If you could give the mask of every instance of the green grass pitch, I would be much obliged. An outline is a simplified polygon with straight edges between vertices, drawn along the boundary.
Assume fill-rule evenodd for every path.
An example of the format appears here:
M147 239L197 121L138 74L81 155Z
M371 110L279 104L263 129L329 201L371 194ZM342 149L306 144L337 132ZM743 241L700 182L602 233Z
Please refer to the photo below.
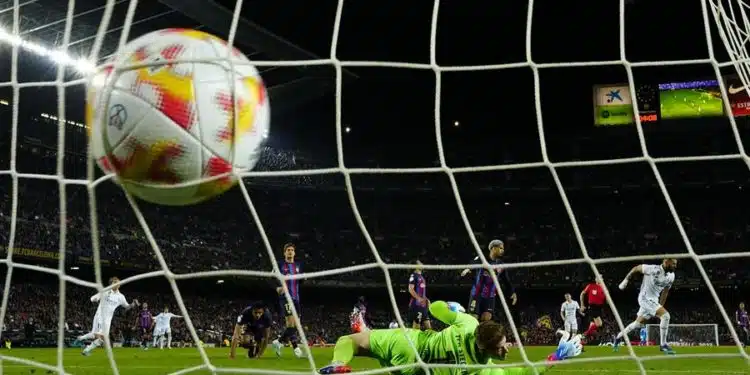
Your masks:
M635 348L638 356L657 356L643 362L648 374L673 375L685 374L727 375L750 374L750 366L741 357L725 358L689 358L688 355L703 354L714 355L722 353L739 354L735 347L678 347L676 356L661 355L656 347ZM203 365L196 348L188 348L165 350L152 349L147 351L133 348L118 348L113 351L121 375L153 375L166 374ZM601 358L611 356L621 358L607 361L560 365L546 372L547 375L594 375L639 374L639 369L634 361L621 359L628 354L626 349L621 349L620 353L613 353L610 347L589 347L579 358ZM308 359L294 359L291 350L286 349L282 358L278 358L268 349L264 358L248 360L241 351L235 360L227 358L228 348L206 348L209 359L215 366L225 368L256 368L311 373ZM13 349L3 350L2 375L51 373L48 369L31 366L14 361L6 356L11 356L55 366L57 358L56 349ZM83 357L77 349L65 349L64 354L65 371L70 374L95 375L112 373L104 350L98 349L89 357ZM314 348L313 354L317 367L329 362L332 352L332 348ZM528 347L528 354L532 361L541 360L555 348L549 347ZM379 367L375 360L357 358L352 364L354 370L375 369ZM506 362L521 362L518 351L512 351ZM210 374L206 369L196 369L188 374ZM233 371L221 372L229 374Z
M708 91L688 89L662 91L660 95L661 116L663 119L710 116L721 116L723 113L723 104L720 95Z

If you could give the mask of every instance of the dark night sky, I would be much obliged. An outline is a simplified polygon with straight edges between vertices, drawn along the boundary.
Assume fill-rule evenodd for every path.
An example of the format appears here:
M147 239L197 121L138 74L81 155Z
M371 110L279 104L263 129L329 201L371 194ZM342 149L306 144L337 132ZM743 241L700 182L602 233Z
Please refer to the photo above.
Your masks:
M441 73L442 85L440 97L443 138L450 165L496 164L514 161L536 161L541 159L535 107L535 85L532 70L529 66L508 69ZM432 166L437 158L435 131L435 73L431 70L368 67L350 69L361 78L345 82L342 98L342 123L353 131L343 137L347 166ZM436 60L442 66L525 63L528 1L470 1L446 0L441 2L437 30ZM401 0L365 1L345 1L336 57L342 60L366 60L429 63L433 1L410 1L407 7ZM536 63L619 60L619 1L591 2L579 7L571 2L536 1L533 9L530 58ZM539 89L545 134L551 150L570 147L569 135L609 138L613 133L622 135L612 142L636 144L634 128L601 131L593 128L592 85L627 82L623 65L570 68L544 68L539 71ZM631 62L704 58L708 56L700 1L663 0L658 2L638 1L625 7L626 56ZM302 47L324 57L329 57L337 1L245 0L242 15ZM328 164L335 165L335 97L331 94L291 111L273 111L271 144L305 151ZM713 77L711 65L634 68L636 82L656 83ZM22 108L55 112L55 87L22 89ZM46 61L22 55L20 80L25 81L53 79L55 70ZM83 97L81 87L68 89L69 117L81 117ZM0 81L8 78L9 56L0 57ZM728 120L718 118L709 130L728 129ZM721 43L715 38L719 60L726 60ZM596 158L621 156L597 151ZM225 38L228 30L207 30ZM157 27L186 26L175 18L176 25L161 24ZM605 138L595 148L608 149ZM553 158L571 158L552 151ZM147 12L148 4L139 6L139 11ZM140 27L132 36L149 30ZM330 79L334 80L334 68L330 67ZM112 27L122 22L117 15ZM219 2L232 7L231 0ZM590 149L578 143L577 148Z

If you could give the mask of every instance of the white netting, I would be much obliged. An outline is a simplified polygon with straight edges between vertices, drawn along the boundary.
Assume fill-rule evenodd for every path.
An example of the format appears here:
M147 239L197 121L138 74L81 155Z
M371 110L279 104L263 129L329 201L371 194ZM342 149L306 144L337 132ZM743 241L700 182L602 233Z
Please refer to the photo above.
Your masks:
M475 66L438 66L436 59L436 38L440 1L435 0L432 14L429 64L421 64L369 61L341 61L336 57L344 0L339 0L332 35L332 44L329 58L310 61L253 61L258 66L332 65L336 72L336 128L338 167L323 169L286 172L242 172L241 177L340 173L344 176L349 201L357 222L375 259L374 263L304 274L305 279L374 268L382 268L395 316L403 328L389 270L414 268L412 264L389 264L383 261L361 217L353 191L351 178L352 174L400 174L443 173L448 176L466 230L482 265L424 265L425 269L459 269L485 267L490 268L481 245L477 241L463 206L455 175L461 173L543 167L548 169L561 196L582 254L578 259L505 264L507 268L534 267L586 263L597 277L601 276L597 264L612 262L627 262L668 257L687 258L694 261L739 349L736 354L703 354L695 356L727 357L740 356L750 362L750 357L741 349L737 333L700 261L707 259L750 256L748 252L725 254L697 255L693 249L663 181L657 163L741 159L750 167L750 159L742 144L734 117L728 115L739 152L725 155L656 158L649 155L639 117L635 116L642 156L630 158L552 163L548 157L543 128L539 89L540 69L612 65L620 65L626 69L632 98L636 97L633 76L633 67L710 63L713 67L723 94L728 95L719 70L723 66L735 66L746 83L745 62L746 54L737 51L737 43L743 44L747 37L740 29L748 24L743 7L739 22L733 14L725 12L719 3L711 2L711 9L723 25L721 38L734 53L732 63L720 64L714 56L708 4L703 0L703 15L709 55L708 59L630 63L626 55L624 26L625 0L620 0L620 60L614 61L536 64L531 55L530 46L534 1L529 2L526 35L526 61L513 64ZM65 82L63 68L59 68L55 82L20 83L18 79L18 54L24 43L13 42L11 80L3 85L11 87L13 111L10 169L1 173L10 176L13 190L10 231L7 258L2 261L8 268L0 313L0 321L4 321L8 305L9 288L14 267L56 274L60 280L57 362L54 366L5 355L1 359L30 365L64 374L63 347L66 281L102 291L107 287L102 282L95 188L112 175L95 180L93 163L88 162L88 180L67 180L63 173L64 152L57 152L57 175L19 174L16 165L19 91L22 87L57 87L59 127L65 127L65 87L82 84L82 80ZM342 145L342 67L382 67L428 70L434 72L436 85L435 104L435 126L440 166L432 168L392 169L349 168L345 166ZM452 168L446 164L441 131L441 85L443 72L491 70L530 67L534 77L536 113L543 161L531 163ZM589 255L575 216L558 174L559 168L630 163L645 162L651 169L687 249L687 253L593 259ZM96 281L92 283L67 275L65 267L66 225L60 225L59 266L57 270L16 262L13 257L16 232L19 178L48 179L59 183L61 224L66 220L66 185L84 185L88 188L91 213L90 225ZM128 195L128 200L163 270L142 274L122 280L122 284L157 276L165 276L169 282L193 341L198 342L199 338L177 285L177 280L218 276L243 275L278 279L286 287L282 280L289 279L280 273L274 252L246 187L240 183L240 188L274 267L273 272L238 270L225 270L179 274L171 272L136 202ZM117 1L109 0L106 5L91 54L91 60L97 60ZM514 341L518 342L523 364L531 365L503 294L500 299L504 313L510 320ZM120 48L127 40L138 1L132 0L129 4L120 40ZM204 364L179 372L185 373L205 368L213 373L231 370L215 368L202 346L197 346ZM75 5L75 0L68 1L67 20L62 44L63 48L69 44ZM227 42L233 43L243 1L237 0ZM11 36L20 34L20 0L14 0ZM629 359L636 362L642 375L647 373L642 361L658 357L638 357L627 341ZM108 339L106 350L113 373L120 373ZM283 371L233 368L231 372L279 374ZM415 364L428 372L430 368L445 367L450 365L427 364L420 360ZM614 358L584 358L567 362L610 361ZM59 131L58 149L63 150L65 143L65 131ZM311 374L321 365L308 356ZM618 311L605 286L611 311ZM624 327L622 318L616 312L615 317L620 330ZM298 326L303 346L308 345L303 330ZM493 281L502 295L496 274L492 272ZM390 369L378 369L367 373L382 373ZM294 316L298 317L295 305L291 304ZM518 365L510 363L498 367Z
M667 341L670 345L679 346L704 346L719 345L719 333L717 324L670 324ZM646 324L647 334L646 338L649 342L653 341L658 345L660 337L660 326L657 324Z

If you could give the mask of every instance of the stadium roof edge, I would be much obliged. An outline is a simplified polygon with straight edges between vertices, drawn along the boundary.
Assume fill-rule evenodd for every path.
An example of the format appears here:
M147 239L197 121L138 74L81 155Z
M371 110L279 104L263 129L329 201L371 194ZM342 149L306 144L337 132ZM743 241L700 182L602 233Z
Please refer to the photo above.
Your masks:
M235 44L249 47L266 55L273 59L286 60L300 60L321 59L321 57L296 45L253 22L241 16L236 31ZM161 3L196 21L210 29L221 30L232 24L233 12L213 0L157 0ZM306 76L314 78L326 78L331 79L331 70L326 66L314 65L300 69ZM336 86L328 84L321 84L318 91L328 91ZM355 74L343 68L344 78L358 78ZM309 82L324 82L324 79L305 80L309 87ZM289 90L288 86L284 91Z

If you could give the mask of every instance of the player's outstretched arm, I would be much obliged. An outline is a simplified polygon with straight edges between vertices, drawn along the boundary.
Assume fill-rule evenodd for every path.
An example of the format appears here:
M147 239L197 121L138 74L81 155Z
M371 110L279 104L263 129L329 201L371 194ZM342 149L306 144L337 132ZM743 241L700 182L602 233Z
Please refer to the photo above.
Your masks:
M463 308L459 304L454 302L437 301L430 304L428 308L431 315L443 323L449 325L456 325L468 322L476 322L476 319L463 312Z
M268 345L271 335L271 328L269 327L264 329L263 337L260 344L256 355L258 358L262 357Z
M230 346L230 352L229 357L230 359L234 359L236 354L236 349L239 344L241 337L242 330L242 326L238 324L236 324L234 328L234 330Z
M619 285L619 289L624 290L627 286L630 279L633 275L639 273L643 273L643 265L637 265L632 268Z

